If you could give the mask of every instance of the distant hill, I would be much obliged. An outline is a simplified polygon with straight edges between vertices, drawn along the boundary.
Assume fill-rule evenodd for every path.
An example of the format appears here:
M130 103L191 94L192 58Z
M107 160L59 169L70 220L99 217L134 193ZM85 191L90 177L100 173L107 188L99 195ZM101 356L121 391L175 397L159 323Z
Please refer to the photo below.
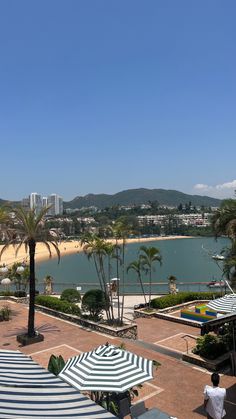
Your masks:
M139 188L141 189L133 189L122 191L113 195L103 194L89 194L83 197L79 196L68 202L64 202L64 208L78 208L94 206L100 209L117 205L122 205L126 206L131 205L136 205L147 204L150 202L157 201L160 205L177 206L181 203L183 204L191 202L193 206L220 206L221 200L213 198L207 196L193 195L186 194L175 190L151 189Z

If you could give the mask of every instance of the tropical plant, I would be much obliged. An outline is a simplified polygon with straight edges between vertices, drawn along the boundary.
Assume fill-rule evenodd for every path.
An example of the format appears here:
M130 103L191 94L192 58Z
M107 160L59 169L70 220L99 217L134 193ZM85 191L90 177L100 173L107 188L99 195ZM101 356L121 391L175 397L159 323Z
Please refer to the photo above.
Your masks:
M128 271L133 270L137 275L142 291L144 298L145 304L147 304L146 296L143 284L141 275L142 269L142 264L139 258L137 261L134 261L129 264L127 268L127 272L130 272Z
M83 236L81 240L81 244L84 252L87 256L89 260L92 259L94 263L99 282L101 290L106 297L106 302L110 301L110 297L108 288L106 283L109 283L110 279L107 279L105 265L108 249L108 245L109 243L95 235L89 234L84 236ZM114 322L113 308L111 308L111 304L106 304L104 309L105 309L108 321L112 323Z
M236 199L227 199L222 202L220 207L214 214L212 218L212 227L216 238L221 235L227 235L231 241L231 247L229 248L223 249L222 253L224 254L225 258L223 264L223 274L227 279L231 281L231 284L235 289L236 285ZM220 269L222 267L217 263Z
M81 301L81 296L79 292L75 289L64 289L62 293L60 297L60 298L62 301L66 301L70 303L77 303Z
M118 259L121 263L121 273L122 271L121 277L122 293L121 314L120 311L120 295L118 290L118 316L120 324L124 323L123 322L124 310L125 288L125 252L126 240L128 236L134 232L134 228L130 225L129 221L129 217L124 216L117 219L111 229L115 238L116 242L116 246L117 252L116 250L117 264L117 278L119 278L118 265ZM118 240L121 240L121 245L120 249L119 249L118 244ZM119 256L119 250L120 250L120 257Z
M12 280L16 287L16 292L20 293L23 292L27 293L26 292L28 288L29 282L29 265L28 265L24 263L16 262L10 267L9 268L8 277ZM23 267L22 272L18 273L18 268L22 266Z
M102 312L104 310L108 310L109 305L110 303L108 299L107 300L107 296L102 290L98 289L91 289L85 293L82 299L82 310L87 311L89 311L90 315L91 318L95 320L99 320Z
M149 275L149 309L151 305L152 285L152 273L155 269L154 267L154 263L157 262L160 264L162 263L162 257L158 248L154 247L141 246L140 248L139 259L143 268Z
M11 245L15 246L16 256L17 256L19 249L23 246L25 247L25 251L29 253L29 307L28 320L27 337L32 338L36 335L35 326L35 251L37 242L43 243L46 247L49 253L49 257L52 257L51 247L55 250L58 258L58 263L60 260L60 253L55 236L55 232L52 237L49 230L45 225L44 218L50 207L45 207L37 215L35 209L31 209L27 211L21 207L16 208L9 208L9 211L14 212L14 218L8 217L7 221L8 229L8 233L6 238L6 243L4 244L0 253L0 258L6 249Z
M225 234L230 238L234 240L235 238L236 240L236 200L234 199L227 199L222 202L222 203L219 209L218 208L212 217L212 224L213 230L216 236L217 237L223 234L224 235Z
M49 372L50 372L56 376L61 372L65 365L65 361L61 355L57 356L53 354L50 357L48 364L48 368L47 368Z
M195 348L193 349L193 353L197 354L208 359L214 359L220 356L226 352L226 346L220 337L213 334L207 334L203 336L198 338L197 339L197 343Z
M6 305L5 306L1 308L0 313L0 321L9 321L11 317L12 313L12 311L10 307Z

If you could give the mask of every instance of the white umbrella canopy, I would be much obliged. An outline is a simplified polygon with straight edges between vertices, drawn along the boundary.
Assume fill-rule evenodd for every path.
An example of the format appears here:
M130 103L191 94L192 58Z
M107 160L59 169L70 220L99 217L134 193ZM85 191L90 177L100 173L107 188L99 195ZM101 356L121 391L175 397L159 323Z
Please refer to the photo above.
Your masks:
M236 312L236 294L228 294L220 298L218 298L207 303L207 307L208 307L220 313L231 313Z
M142 383L153 378L153 362L149 360L120 348L107 344L100 346L94 350L74 357L68 360L65 366L59 375L61 378L71 385L80 390L94 391L115 392L121 393L129 389L134 386Z

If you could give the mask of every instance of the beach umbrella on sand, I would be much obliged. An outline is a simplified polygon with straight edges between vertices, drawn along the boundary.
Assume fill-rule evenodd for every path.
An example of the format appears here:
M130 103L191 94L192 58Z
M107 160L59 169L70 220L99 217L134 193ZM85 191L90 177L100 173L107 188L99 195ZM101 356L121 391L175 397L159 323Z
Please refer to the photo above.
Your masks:
M58 376L79 390L96 391L113 392L122 393L134 386L142 383L153 378L152 367L153 369L153 362L149 360L130 352L112 345L107 344L100 346L96 349L86 353L82 353L80 356L76 356L68 360L65 366Z
M207 303L207 307L208 307L220 313L231 313L236 312L236 294L228 294L220 298L218 298Z

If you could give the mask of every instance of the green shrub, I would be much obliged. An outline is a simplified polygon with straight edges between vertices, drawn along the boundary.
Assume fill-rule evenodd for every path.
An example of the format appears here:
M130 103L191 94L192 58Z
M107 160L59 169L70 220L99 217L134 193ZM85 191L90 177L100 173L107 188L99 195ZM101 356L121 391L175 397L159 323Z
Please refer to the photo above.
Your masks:
M11 317L12 311L9 306L4 306L0 311L0 321L9 321Z
M89 311L90 315L90 317L94 319L94 320L98 320L103 310L107 310L109 307L109 301L107 301L105 293L102 290L98 289L91 289L84 294L82 301L82 310L87 311Z
M62 293L60 297L61 300L66 301L70 303L77 303L81 301L81 296L79 292L75 289L65 289Z
M1 291L0 294L2 296L14 296L14 292L13 291L9 291L5 290L7 291Z
M196 347L193 349L193 353L197 354L203 357L211 360L216 358L224 354L227 350L226 346L222 340L221 337L211 334L207 334L203 336L198 338L197 341Z
M80 308L75 304L66 302L67 301L62 301L56 297L40 295L36 297L35 302L35 303L64 313L77 315L80 316L81 312Z
M180 292L182 293L168 295L158 298L151 300L151 307L157 309L162 309L184 303L189 301L198 300L209 300L211 299L220 297L221 295L220 293L204 292Z
M57 376L62 370L64 368L65 364L65 362L62 356L61 355L57 356L56 356L52 354L49 360L48 367L48 371Z
M28 294L24 291L20 290L19 291L15 291L14 296L19 298L22 297L26 297L27 295Z

